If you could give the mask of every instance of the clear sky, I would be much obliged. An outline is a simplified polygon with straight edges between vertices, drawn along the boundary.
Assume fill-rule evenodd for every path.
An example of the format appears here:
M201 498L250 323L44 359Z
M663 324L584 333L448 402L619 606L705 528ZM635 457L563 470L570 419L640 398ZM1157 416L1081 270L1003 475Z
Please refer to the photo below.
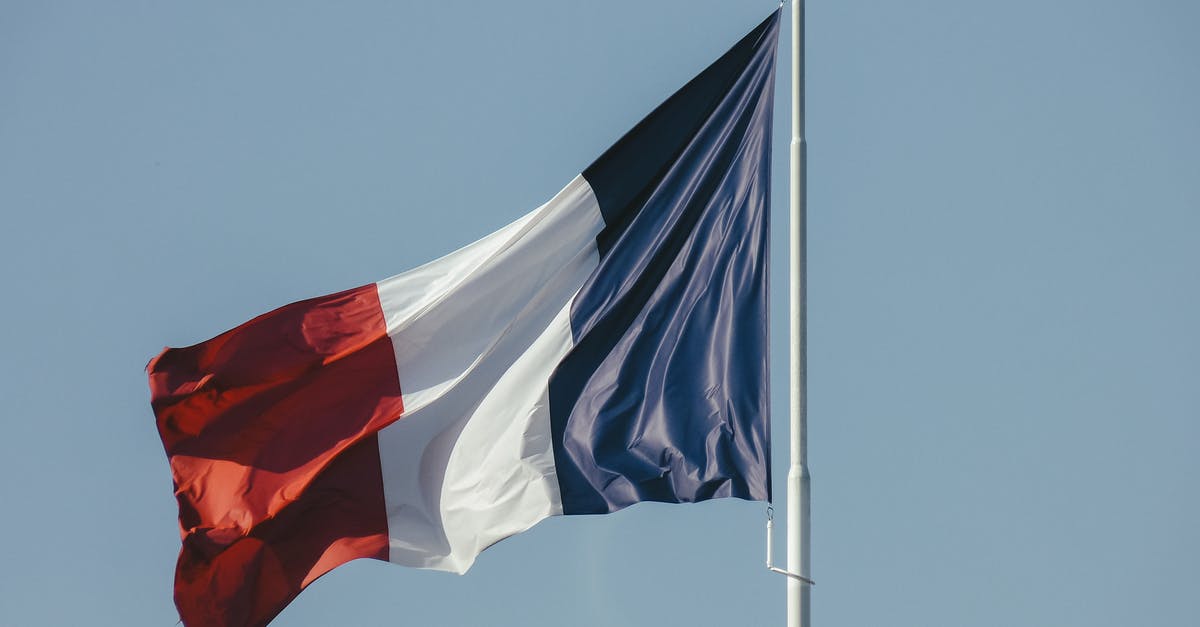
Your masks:
M1200 4L1188 1L815 1L808 7L810 184L810 442L813 482L813 618L816 626L1195 625L1200 548ZM171 586L179 539L169 469L154 427L143 367L164 345L191 345L281 304L371 282L431 260L507 223L550 197L627 129L776 7L771 0L439 2L124 2L0 0L0 488L0 625L173 625ZM640 505L611 516L554 519L488 550L465 577L362 561L343 566L310 587L276 620L276 625L773 625L784 619L784 580L763 570L763 504L729 500L690 506ZM780 59L776 112L772 252L772 397L776 486L785 485L788 57Z

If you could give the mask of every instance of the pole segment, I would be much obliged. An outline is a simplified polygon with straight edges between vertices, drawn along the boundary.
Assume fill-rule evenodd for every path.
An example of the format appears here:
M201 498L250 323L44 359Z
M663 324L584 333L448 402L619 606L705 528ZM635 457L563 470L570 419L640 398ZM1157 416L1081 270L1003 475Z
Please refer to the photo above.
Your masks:
M790 465L788 475L787 514L787 571L810 578L810 477L807 464L807 325L806 236L806 168L804 64L804 0L792 0L792 137L790 147L790 394ZM795 577L787 577L787 627L810 627L810 583Z

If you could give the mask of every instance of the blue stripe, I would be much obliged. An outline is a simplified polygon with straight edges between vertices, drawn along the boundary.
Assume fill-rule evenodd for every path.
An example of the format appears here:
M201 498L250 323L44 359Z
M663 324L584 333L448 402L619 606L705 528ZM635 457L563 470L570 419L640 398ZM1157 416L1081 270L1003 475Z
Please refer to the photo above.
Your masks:
M770 132L779 12L775 13L640 123L583 173L596 196L607 226L597 238L601 263L572 303L571 322L575 346L550 378L550 409L556 468L565 514L612 512L638 501L690 502L728 496L758 500L770 498L769 429L767 398L767 265Z

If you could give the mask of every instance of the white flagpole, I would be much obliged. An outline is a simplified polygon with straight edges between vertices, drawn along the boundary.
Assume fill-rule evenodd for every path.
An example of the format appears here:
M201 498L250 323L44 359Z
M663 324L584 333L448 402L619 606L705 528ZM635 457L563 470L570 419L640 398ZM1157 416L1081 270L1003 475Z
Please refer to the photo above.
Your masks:
M806 193L806 169L804 65L804 0L792 0L792 126L790 180L790 458L787 488L787 571L810 578L810 477L807 465L807 386ZM787 627L810 627L810 582L790 575L787 580Z

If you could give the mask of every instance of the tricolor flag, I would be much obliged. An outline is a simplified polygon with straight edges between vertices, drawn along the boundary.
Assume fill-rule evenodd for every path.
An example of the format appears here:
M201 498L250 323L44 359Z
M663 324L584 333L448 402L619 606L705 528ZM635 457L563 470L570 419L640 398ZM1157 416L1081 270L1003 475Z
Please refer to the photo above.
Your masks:
M678 503L728 497L766 501L771 492L767 394L767 271L769 168L778 11L650 114L549 201L506 227L436 261L370 285L287 305L195 346L165 350L148 364L152 403L175 483L183 545L176 572L175 599L185 625L265 625L309 583L343 562L362 557L461 573L489 546L555 515L610 513L642 500Z

